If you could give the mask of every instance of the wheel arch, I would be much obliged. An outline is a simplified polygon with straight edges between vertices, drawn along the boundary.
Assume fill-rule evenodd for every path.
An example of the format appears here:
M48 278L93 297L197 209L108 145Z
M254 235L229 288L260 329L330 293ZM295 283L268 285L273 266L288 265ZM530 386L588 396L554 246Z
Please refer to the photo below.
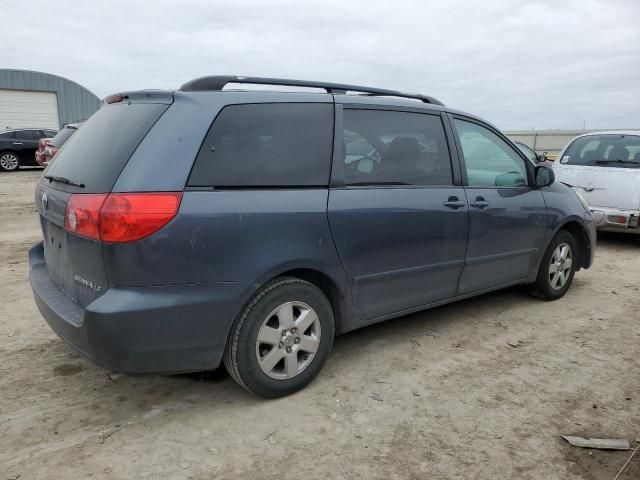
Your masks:
M20 161L22 161L22 156L18 151L11 149L1 149L0 151L0 155L7 153L11 153L15 155L18 159Z
M589 260L591 257L591 241L587 230L579 220L575 219L569 219L558 227L551 238L552 240L558 232L562 230L566 231L573 235L578 245L578 266L576 271L582 268L589 268Z
M334 315L335 329L336 335L355 329L360 323L353 303L353 299L345 277L344 279L336 278L336 275L314 263L310 264L306 262L291 262L271 270L256 281L252 283L252 292L248 297L249 299L265 285L279 277L294 277L308 282L319 288L325 295L330 302Z

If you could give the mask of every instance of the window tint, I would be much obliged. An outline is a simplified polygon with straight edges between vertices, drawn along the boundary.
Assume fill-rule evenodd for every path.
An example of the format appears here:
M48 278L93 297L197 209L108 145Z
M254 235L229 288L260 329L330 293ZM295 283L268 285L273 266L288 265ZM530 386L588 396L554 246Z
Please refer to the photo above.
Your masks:
M630 168L640 168L640 136L636 135L624 135L606 134L604 135L592 135L580 137L573 141L564 153L559 162L564 164L608 166Z
M442 122L439 116L415 113L374 110L364 110L344 109L343 145L345 168L344 167L345 183L349 185L393 184L400 185L450 185L452 181L451 164Z
M15 138L15 132L3 132L1 133L0 134L0 139L6 140L10 139Z
M38 140L41 138L39 132L40 131L32 130L21 130L16 132L16 138L22 140Z
M84 193L101 193L110 191L125 165L148 131L166 110L169 105L148 103L122 103L102 107L83 124L64 145L48 168L47 175L65 177L76 182L85 183ZM62 189L71 188L58 183L55 188ZM65 127L62 131L71 130Z
M516 151L506 142L490 130L474 123L456 119L455 124L461 143L469 186L521 186L527 184L527 175L524 161Z
M258 104L234 105L225 107L215 120L202 145L189 180L190 186L216 186L220 187L253 186L328 186L333 138L333 104L282 103L278 104Z

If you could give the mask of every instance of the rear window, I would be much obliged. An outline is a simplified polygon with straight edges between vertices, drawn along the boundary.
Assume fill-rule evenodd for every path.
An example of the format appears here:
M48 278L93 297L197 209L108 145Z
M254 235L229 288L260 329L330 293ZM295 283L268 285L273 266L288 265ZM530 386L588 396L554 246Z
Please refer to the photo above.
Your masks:
M76 128L69 127L65 127L56 134L49 143L59 149L63 146L66 141L76 132Z
M75 182L86 184L82 192L101 193L110 191L126 163L146 134L169 106L165 104L139 103L122 103L103 107L90 118L64 145L47 170L47 175L64 177ZM65 185L56 182L56 188L65 189Z
M329 104L284 103L280 104L251 104L226 106L217 117L208 133L198 154L188 184L190 186L235 187L250 187L327 186L329 180L333 135L333 106Z
M631 168L640 168L640 135L619 135L607 134L605 135L591 135L580 137L573 141L564 153L559 163L574 165L607 166Z

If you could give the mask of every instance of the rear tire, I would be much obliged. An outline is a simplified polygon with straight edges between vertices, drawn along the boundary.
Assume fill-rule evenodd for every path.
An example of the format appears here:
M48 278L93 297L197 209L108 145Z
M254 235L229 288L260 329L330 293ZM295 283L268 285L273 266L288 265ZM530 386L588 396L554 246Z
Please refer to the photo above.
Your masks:
M578 252L576 240L572 234L562 229L553 239L544 255L541 263L536 281L528 287L531 294L545 300L552 301L563 297L570 287L577 267Z
M254 295L231 329L224 356L224 363L230 374L238 384L256 395L272 398L288 395L307 386L321 370L331 351L335 332L333 311L327 298L320 289L308 282L292 277L281 277L267 284Z
M16 153L8 151L0 152L0 171L7 172L15 171L19 169L20 163L20 158Z

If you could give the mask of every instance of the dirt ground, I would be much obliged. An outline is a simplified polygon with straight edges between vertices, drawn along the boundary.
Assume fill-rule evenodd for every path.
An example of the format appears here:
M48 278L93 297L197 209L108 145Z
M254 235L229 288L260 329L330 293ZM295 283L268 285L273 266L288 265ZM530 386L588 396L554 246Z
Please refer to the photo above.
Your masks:
M221 371L208 376L124 376L111 374L78 355L52 332L37 312L28 282L27 250L41 238L32 191L41 171L33 170L0 175L0 291L4 292L0 310L0 479L165 479L443 479L612 479L630 455L628 451L607 452L573 447L560 438L560 434L629 439L635 448L640 436L640 236L608 235L600 237L594 268L577 273L573 286L564 299L549 304L529 297L519 289L511 289L384 323L339 337L327 366L309 388L288 398L266 401L248 394ZM640 451L620 478L625 480L640 479Z

